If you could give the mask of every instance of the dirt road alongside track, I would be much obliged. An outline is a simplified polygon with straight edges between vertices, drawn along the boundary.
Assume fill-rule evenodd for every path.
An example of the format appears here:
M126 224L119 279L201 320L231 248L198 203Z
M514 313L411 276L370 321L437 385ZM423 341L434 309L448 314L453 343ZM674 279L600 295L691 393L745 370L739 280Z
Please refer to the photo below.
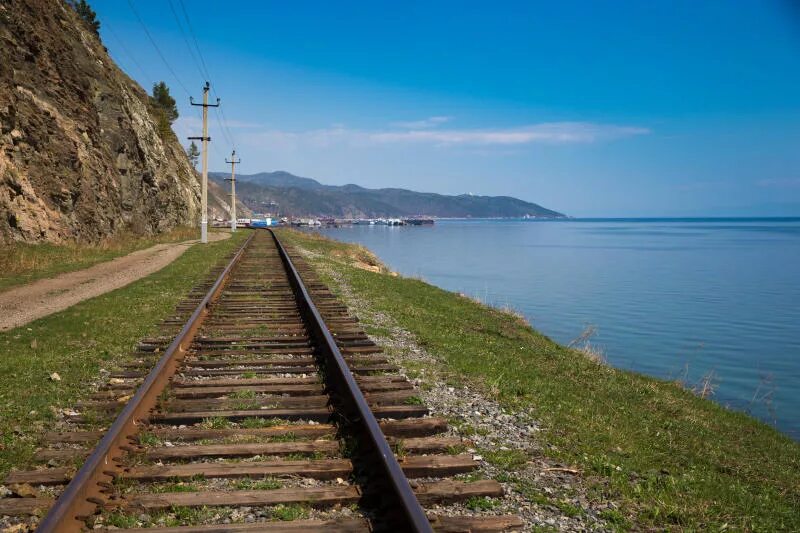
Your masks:
M34 320L65 309L82 301L122 287L160 270L182 255L188 248L199 242L195 240L179 243L159 244L82 270L63 274L52 278L41 280L0 293L0 332L24 325ZM215 241L231 237L228 232L211 232L208 240Z

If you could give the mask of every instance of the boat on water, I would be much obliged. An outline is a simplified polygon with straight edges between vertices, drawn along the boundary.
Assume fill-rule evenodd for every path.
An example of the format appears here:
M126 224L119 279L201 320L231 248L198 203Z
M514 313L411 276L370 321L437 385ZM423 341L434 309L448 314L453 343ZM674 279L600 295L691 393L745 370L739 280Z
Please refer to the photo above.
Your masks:
M433 225L435 220L428 218L410 218L408 219L403 219L404 224L407 225L417 226L424 225Z

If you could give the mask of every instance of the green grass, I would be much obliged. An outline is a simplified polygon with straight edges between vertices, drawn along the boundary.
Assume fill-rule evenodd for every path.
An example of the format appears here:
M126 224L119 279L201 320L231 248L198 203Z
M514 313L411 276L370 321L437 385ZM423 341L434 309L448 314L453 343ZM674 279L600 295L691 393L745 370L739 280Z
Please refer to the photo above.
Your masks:
M204 429L225 429L230 427L230 422L227 418L221 417L212 417L208 418L204 418L200 424Z
M281 488L283 486L281 482L274 478L266 478L257 480L246 478L235 481L234 487L238 490L273 490Z
M4 476L12 466L23 467L29 463L39 437L53 423L54 415L51 409L73 407L77 400L86 398L91 391L87 384L97 378L99 369L125 359L133 352L139 339L155 332L157 323L172 312L177 304L193 286L207 276L210 269L243 242L248 232L238 232L235 237L210 244L205 247L193 246L174 262L160 271L123 288L83 302L63 311L35 321L25 326L0 333L0 461L0 476ZM53 381L49 377L54 371L60 375L61 381Z
M154 434L150 432L145 431L138 435L138 440L141 445L147 447L155 447L163 445L163 441Z
M493 509L497 506L497 500L487 497L471 497L465 502L465 506L469 509L473 511L487 511Z
M308 518L309 514L309 510L307 507L297 504L288 504L284 505L277 505L270 510L270 517L275 520L286 521L298 520Z
M503 470L510 471L517 470L526 464L528 460L528 456L524 451L511 449L509 450L481 450L481 454L486 461Z
M271 427L289 424L287 420L276 418L270 418L248 417L241 420L240 425L241 427L249 429L254 429Z
M251 389L241 389L243 390L234 391L233 393L229 394L229 398L234 399L255 399L257 396L255 391Z
M179 481L175 482L151 485L149 490L154 493L170 493L193 492L197 492L201 490L200 486L197 483Z
M3 245L3 252L0 256L0 290L66 272L78 270L142 249L161 243L178 242L199 238L198 229L182 227L159 235L146 237L127 234L115 236L96 244L78 244L74 243L56 244L43 243L39 244L15 243Z
M106 525L121 529L129 529L136 528L138 524L137 518L134 516L122 513L110 513L105 518Z
M406 405L424 405L424 402L420 397L416 396L411 396L402 401Z
M580 353L558 345L513 315L488 307L417 280L369 272L352 266L363 251L316 236L282 229L283 240L323 255L311 263L336 269L355 294L369 302L372 310L390 315L442 363L439 371L473 383L510 409L534 409L536 419L544 429L537 438L547 445L548 456L581 469L593 498L620 501L621 508L605 518L620 528L630 526L675 529L800 530L800 445L762 422L698 397L678 385L600 364ZM322 269L323 279L334 285Z

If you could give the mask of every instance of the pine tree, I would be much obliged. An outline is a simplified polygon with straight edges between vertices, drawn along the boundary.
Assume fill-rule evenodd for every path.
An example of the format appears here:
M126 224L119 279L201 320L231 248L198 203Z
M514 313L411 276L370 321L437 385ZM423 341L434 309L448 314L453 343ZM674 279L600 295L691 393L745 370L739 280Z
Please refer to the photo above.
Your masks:
M151 101L155 109L156 120L159 133L162 139L166 139L173 135L171 128L172 123L179 117L175 99L171 97L168 86L162 81L153 85Z
M192 166L196 168L199 161L200 152L197 146L193 140L187 150L187 154L189 159Z
M74 1L70 2L70 3L77 13L87 24L94 33L99 37L100 22L97 18L96 12L93 10L86 0Z
M163 112L170 125L179 117L175 99L170 94L169 89L165 82L161 81L162 82L154 83L152 91L152 99L157 108Z

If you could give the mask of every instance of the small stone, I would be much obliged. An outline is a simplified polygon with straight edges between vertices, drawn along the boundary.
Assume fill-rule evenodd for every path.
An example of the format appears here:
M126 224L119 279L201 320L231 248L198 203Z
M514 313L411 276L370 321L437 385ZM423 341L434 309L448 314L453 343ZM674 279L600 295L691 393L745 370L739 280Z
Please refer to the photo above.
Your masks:
M145 513L142 513L136 518L140 521L145 523L150 521L151 519L150 515Z
M18 497L25 498L35 498L39 495L37 490L33 488L30 484L24 483L19 484L14 484L9 487L13 494Z
M56 381L61 381L61 377L60 376L57 372L52 372L49 377L51 381L58 382Z
M247 523L251 523L255 522L256 518L254 515L250 514L249 514L245 517L244 521Z
M477 455L477 454L472 457L474 461L482 461L483 459L484 458L480 455Z

